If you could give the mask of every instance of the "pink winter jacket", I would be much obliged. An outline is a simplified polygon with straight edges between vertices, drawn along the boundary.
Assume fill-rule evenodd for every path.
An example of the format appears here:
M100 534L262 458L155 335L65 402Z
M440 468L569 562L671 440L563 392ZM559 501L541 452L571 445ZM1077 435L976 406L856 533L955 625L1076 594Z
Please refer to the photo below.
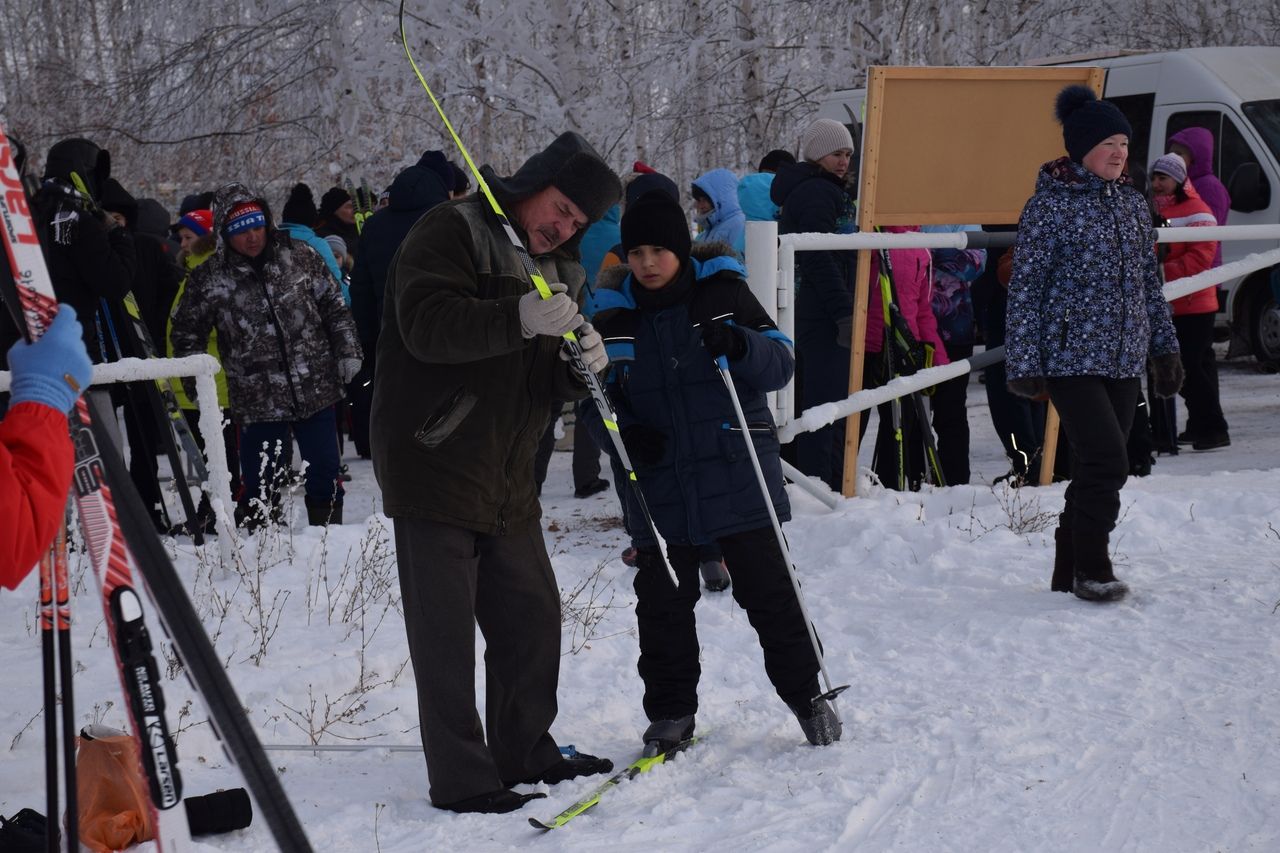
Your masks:
M942 365L950 363L937 329L937 322L931 307L932 288L930 271L931 255L927 248L890 249L890 258L899 307L909 327L918 340L934 348L933 365ZM875 353L882 352L885 320L879 285L880 264L877 253L872 255L865 349ZM890 226L883 229L890 233L917 232L919 227Z

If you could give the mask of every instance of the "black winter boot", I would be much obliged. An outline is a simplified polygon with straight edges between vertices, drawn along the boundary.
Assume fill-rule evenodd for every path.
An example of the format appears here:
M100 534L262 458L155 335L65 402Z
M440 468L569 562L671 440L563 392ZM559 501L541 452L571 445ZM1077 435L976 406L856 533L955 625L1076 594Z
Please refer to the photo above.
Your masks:
M842 734L842 723L837 717L834 710L826 698L819 696L810 701L807 705L802 703L788 705L795 715L810 745L829 745L839 740Z
M505 789L500 789L452 803L444 804L433 804L438 808L459 813L484 813L495 814L508 813L519 809L530 800L547 797L546 793L540 792L524 794Z
M674 748L682 742L691 738L695 727L695 715L689 715L674 719L653 721L643 734L644 750L643 754L648 757L664 753Z
M1073 593L1081 599L1101 603L1119 601L1129 593L1129 587L1115 577L1108 551L1108 537L1107 533L1086 532L1077 530L1074 540L1075 560L1074 583Z
M503 780L504 785L509 787L519 784L535 784L539 783L554 784L571 779L610 772L614 768L611 760L575 751L572 755L564 757L542 772L526 778L515 780Z
M1072 532L1064 523L1060 515L1059 525L1055 530L1055 553L1054 566L1051 584L1051 591L1071 593L1073 589L1074 573L1074 549L1072 539Z
M332 501L314 500L306 497L305 501L308 517L308 524L312 526L326 526L332 524L339 525L343 524L343 505Z

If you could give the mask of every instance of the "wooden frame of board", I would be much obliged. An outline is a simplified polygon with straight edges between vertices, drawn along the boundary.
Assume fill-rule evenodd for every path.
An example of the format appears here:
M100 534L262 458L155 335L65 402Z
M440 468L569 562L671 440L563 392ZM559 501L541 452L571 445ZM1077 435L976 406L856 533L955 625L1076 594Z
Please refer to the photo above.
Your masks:
M1101 97L1105 71L1098 67L874 67L869 68L863 135L859 197L859 228L868 233L887 225L966 224L1016 224L1023 206L1033 193L1039 166L1064 154L1062 131L1053 114L1055 96L1065 85L1087 85ZM849 393L862 390L871 252L858 252ZM856 412L846 418L843 495L855 495L861 413ZM1056 412L1049 413L1056 429Z

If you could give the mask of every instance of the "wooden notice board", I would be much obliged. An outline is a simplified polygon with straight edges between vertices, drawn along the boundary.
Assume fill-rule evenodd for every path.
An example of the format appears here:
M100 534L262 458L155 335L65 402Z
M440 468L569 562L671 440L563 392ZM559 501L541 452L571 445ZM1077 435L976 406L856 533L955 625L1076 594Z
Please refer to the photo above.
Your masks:
M1065 85L1083 84L1101 95L1105 72L1099 67L872 67L869 71L863 136L859 209L859 230L870 233L880 226L942 224L1006 224L1015 222L1032 194L1039 166L1064 154L1062 130L1054 115L1055 96ZM871 253L861 251L857 266L850 394L862 389ZM860 412L846 419L843 495L855 495Z

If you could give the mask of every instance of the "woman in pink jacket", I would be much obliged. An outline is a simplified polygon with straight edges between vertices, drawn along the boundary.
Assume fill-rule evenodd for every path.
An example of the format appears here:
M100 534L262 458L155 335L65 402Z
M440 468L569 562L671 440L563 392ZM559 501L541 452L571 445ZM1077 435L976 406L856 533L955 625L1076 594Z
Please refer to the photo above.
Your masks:
M1216 285L1212 285L1172 301L1173 323L1178 337L1185 377L1180 393L1187 408L1186 430L1178 436L1179 443L1191 443L1196 451L1219 448L1230 445L1228 426L1221 408L1216 360L1213 345L1214 324L1218 303ZM1158 158L1151 168L1151 189L1157 214L1172 227L1197 227L1218 225L1214 214L1187 178L1187 166L1179 155L1170 153ZM1165 281L1172 281L1202 272L1217 265L1218 241L1171 243L1162 262Z
M890 249L889 257L897 305L912 334L919 343L932 350L932 364L940 365L949 363L932 308L931 254L926 248ZM883 354L886 318L879 280L880 265L877 253L872 258L865 347L864 387L876 387L892 379ZM910 402L904 399L901 408L902 435L907 483L912 490L918 489L924 478L924 431L929 425L920 423ZM892 423L891 403L878 406L879 422L873 468L881 483L889 488L898 488L897 442ZM919 227L891 226L883 230L892 233L918 232ZM866 418L859 425L865 434Z

